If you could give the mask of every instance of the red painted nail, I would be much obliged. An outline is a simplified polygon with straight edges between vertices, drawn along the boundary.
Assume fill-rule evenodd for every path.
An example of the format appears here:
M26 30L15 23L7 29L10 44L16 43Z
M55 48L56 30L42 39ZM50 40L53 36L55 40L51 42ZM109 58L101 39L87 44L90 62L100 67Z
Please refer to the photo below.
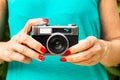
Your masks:
M43 55L39 55L38 59L42 61L44 60L44 56Z
M66 58L61 58L60 61L62 62L66 62L67 61Z
M48 19L43 19L44 22L48 22Z
M67 50L65 53L65 55L70 55L71 54L70 50Z
M41 52L46 53L46 48L45 47L41 47L40 50Z

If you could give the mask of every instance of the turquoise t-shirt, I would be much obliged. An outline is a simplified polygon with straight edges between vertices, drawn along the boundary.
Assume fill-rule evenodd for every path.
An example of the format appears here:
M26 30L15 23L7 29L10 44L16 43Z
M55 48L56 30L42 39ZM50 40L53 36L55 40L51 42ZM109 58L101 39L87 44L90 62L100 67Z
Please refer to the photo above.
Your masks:
M8 0L9 14L9 19L10 33L11 37L17 34L23 27L29 19L34 18L48 18L49 20L49 24L54 25L61 25L76 24L78 27L79 25L79 39L84 39L88 36L95 36L98 38L100 38L100 24L98 8L99 0ZM15 62L10 62L8 66L7 80L108 80L108 76L106 71L102 65L100 63L96 65L92 66L88 66L75 65L70 63L64 62L66 63L60 62L60 56L44 56L46 57L45 61L41 62L40 62L36 60L32 59L32 61L30 64L26 64L14 61Z

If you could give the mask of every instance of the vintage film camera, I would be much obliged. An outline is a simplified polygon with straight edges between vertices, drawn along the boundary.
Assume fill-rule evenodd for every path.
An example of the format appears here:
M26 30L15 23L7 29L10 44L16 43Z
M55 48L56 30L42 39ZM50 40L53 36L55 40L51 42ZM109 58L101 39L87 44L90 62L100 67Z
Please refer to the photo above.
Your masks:
M55 26L41 25L33 26L32 29L32 37L36 40L40 42L44 46L47 48L47 53L44 55L63 55L69 47L70 47L78 43L78 27L75 25L70 24L67 26Z

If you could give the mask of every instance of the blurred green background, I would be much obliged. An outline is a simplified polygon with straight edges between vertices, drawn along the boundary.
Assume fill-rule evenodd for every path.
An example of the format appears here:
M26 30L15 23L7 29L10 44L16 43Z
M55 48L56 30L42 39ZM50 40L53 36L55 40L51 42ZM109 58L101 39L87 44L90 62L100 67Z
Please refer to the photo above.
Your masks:
M106 69L108 72L110 80L120 80L120 65L118 65L116 66L107 68L106 66ZM7 62L2 62L4 63L0 64L0 80L5 80L6 75L7 71L7 66L8 66ZM3 36L2 41L8 41L10 39L9 36L9 29L6 24L5 28L5 32L6 32ZM118 0L118 8L120 14L120 0Z
M118 0L118 8L120 14L120 0Z

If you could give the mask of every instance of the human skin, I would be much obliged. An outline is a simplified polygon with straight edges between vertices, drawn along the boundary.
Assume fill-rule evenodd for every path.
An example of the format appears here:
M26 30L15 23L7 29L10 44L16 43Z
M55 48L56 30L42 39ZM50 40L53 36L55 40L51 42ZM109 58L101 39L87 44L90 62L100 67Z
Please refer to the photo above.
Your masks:
M117 0L100 0L99 7L100 17L101 21L101 25L102 33L101 31L102 38L101 40L97 39L94 37L89 37L87 38L83 41L78 41L80 42L76 45L70 48L67 52L67 54L71 54L73 55L66 56L61 59L62 60L65 62L67 61L68 62L72 62L70 63L81 65L85 65L90 66L88 65L93 65L99 62L103 64L103 65L108 67L113 66L120 63L120 57L119 59L120 53L120 21L119 14L117 8ZM77 55L76 53L77 51Z
M115 0L99 0L99 8L101 24L101 31L102 39L98 39L93 36L90 36L83 40L80 40L79 43L71 47L66 51L65 56L61 56L63 57L60 59L62 62L68 62L79 65L83 65L87 66L94 65L100 62L102 64L105 66L110 67L108 66L113 66L120 63L120 57L119 59L120 53L120 26L120 21L119 14L117 10L117 1ZM29 36L29 34L31 30L31 26L39 24L47 24L47 21L41 18L38 19L32 19L28 21L21 31L17 34L10 40L7 42L0 42L0 59L4 61L10 62L15 60L16 61L22 62L25 63L29 63L31 62L31 58L33 58L37 60L44 60L44 56L41 55L46 52L46 50L44 46L40 43L36 41ZM0 6L4 6L0 11L0 16L4 16L6 11L5 12L5 7L8 7L3 5L7 4L6 3L5 0L1 0L0 3L3 3ZM0 18L0 21L4 20L5 22L5 19ZM17 38L19 37L20 39L18 40ZM32 44L30 43L31 41L32 43ZM19 59L18 57L19 55Z

